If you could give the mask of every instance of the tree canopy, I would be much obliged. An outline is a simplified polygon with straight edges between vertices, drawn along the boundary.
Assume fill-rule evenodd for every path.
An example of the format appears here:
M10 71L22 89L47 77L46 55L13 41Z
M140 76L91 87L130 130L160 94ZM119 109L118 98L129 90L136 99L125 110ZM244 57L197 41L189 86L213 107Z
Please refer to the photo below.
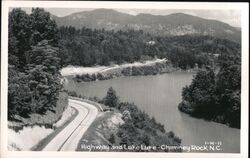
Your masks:
M58 43L57 33L58 31L56 24L50 17L49 13L40 8L32 8L31 14L27 14L19 8L14 8L9 14L9 48L8 52L9 56L8 93L8 116L10 119L15 115L26 117L31 113L38 113L42 114L56 106L57 99L61 88L60 81L60 75L59 71L60 67L60 63L59 52L57 47Z
M228 124L233 127L240 128L241 104L241 67L240 56L239 52L234 54L223 54L220 58L219 62L220 68L218 73L215 73L215 70L209 68L198 72L190 85L184 88L182 92L182 101L179 106L179 109L196 117L200 117L222 123Z
M116 92L111 86L108 90L106 95L104 99L104 104L110 107L116 107L118 103L119 100L116 94Z
M66 27L63 26L59 28L59 33L60 41L59 39L60 56L63 60L61 65L74 65L83 66L104 65L108 65L113 63L120 64L126 62L130 63L136 61L149 57L150 58L166 58L170 60L174 66L184 69L192 68L196 66L202 67L206 65L212 65L217 63L217 59L216 55L227 54L240 51L240 45L230 41L209 36L188 36L190 35L169 37L163 36L154 36L143 32L142 30L138 31L133 30L123 31L117 31L95 30L83 27L82 29L76 29L72 26ZM151 44L153 40L153 44Z

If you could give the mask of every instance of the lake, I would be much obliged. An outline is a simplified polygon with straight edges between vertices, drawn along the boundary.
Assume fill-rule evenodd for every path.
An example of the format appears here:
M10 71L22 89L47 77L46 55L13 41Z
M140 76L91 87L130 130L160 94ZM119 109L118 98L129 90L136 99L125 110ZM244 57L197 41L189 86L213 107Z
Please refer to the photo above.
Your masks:
M215 151L217 152L240 153L240 129L230 128L225 125L217 123L194 118L179 111L177 107L181 100L181 93L183 87L191 83L194 73L186 72L175 72L152 76L136 76L115 78L110 80L80 83L74 82L70 78L64 88L70 91L75 91L83 96L92 97L96 96L100 98L104 97L109 87L112 86L116 91L122 101L134 102L139 108L147 113L151 116L154 116L156 120L164 125L166 131L173 131L176 135L182 139L182 145L205 145L205 142L216 142L221 141L222 145L220 151Z

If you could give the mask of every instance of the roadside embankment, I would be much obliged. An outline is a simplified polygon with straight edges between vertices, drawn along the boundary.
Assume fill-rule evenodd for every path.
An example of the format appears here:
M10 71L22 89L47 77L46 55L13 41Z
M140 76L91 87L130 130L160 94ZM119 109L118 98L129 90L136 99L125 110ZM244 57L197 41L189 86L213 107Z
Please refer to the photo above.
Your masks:
M54 107L53 111L48 111L44 114L43 115L34 113L35 114L31 114L28 118L24 118L19 116L15 116L15 120L9 121L8 122L8 149L11 150L33 150L34 146L38 145L39 142L44 139L50 135L55 131L59 129L63 126L72 118L76 115L76 110L71 107L68 106L68 96L66 92L60 92L56 107Z
M60 120L59 119L56 123L52 124L52 128L49 127L36 125L32 126L25 126L20 130L17 132L14 131L16 130L9 128L8 129L8 150L22 150L20 151L34 150L35 147L36 149L38 145L41 146L40 141L41 141L50 135L58 129L59 129L66 124L68 120L75 116L76 112L76 110L71 107L67 107L63 113Z
M152 118L147 114L139 109L135 104L126 102L115 102L112 98L112 103L107 101L108 96L103 99L96 99L103 109L103 111L99 113L96 119L90 126L86 132L82 137L80 141L76 150L79 151L105 151L134 152L138 151L147 152L149 151L154 152L178 152L183 151L179 148L181 144L181 139L176 136L172 131L166 132L164 126L156 121L154 118ZM177 148L175 149L161 149L160 146L163 145L174 146ZM144 146L155 146L155 149L145 149Z
M68 96L67 92L63 92L65 91L59 93L58 99L55 107L51 110L46 111L44 114L40 114L36 113L31 114L27 117L26 118L16 115L14 116L13 120L9 120L8 123L8 128L10 128L16 131L17 132L27 126L33 126L37 125L40 126L44 126L48 128L52 128L53 124L60 120L65 110L68 106Z
M99 114L97 118L91 125L82 138L78 145L77 150L78 151L109 151L109 149L105 148L98 148L98 146L110 146L114 145L110 138L115 135L118 132L119 128L124 122L122 118L122 114L116 110L114 111L108 111L100 113ZM90 145L95 146L95 148L89 148Z
M106 66L86 67L79 67L69 66L62 69L61 72L62 76L75 76L77 81L84 81L84 82L100 80L105 80L117 77L124 76L129 76L150 75L155 75L161 73L166 73L171 72L176 70L176 68L173 68L171 64L168 60L164 58L165 59L146 60L148 61L140 62L130 63L119 65Z

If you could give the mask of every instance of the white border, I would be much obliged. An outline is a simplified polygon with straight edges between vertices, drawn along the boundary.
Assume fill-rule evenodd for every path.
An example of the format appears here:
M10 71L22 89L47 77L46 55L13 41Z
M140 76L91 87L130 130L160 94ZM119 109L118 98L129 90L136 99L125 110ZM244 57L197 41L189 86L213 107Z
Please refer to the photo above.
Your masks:
M14 157L27 158L62 157L86 157L91 158L104 157L113 158L142 157L146 158L159 157L159 158L168 157L174 158L181 157L189 157L196 158L205 157L209 158L211 157L222 158L226 157L241 158L246 158L248 155L248 110L249 74L249 35L249 12L248 3L215 3L203 2L205 3L197 2L109 2L105 1L101 2L87 1L82 2L78 1L3 1L2 6L2 20L1 41L2 45L1 50L1 153L0 157L5 158L10 158ZM113 8L154 9L202 9L206 10L210 9L217 10L241 10L242 36L242 81L241 118L241 154L203 153L198 154L196 153L123 153L101 152L29 152L23 151L19 152L7 150L7 96L8 82L7 78L8 60L7 61L8 54L7 50L8 46L8 7L33 7L56 8Z

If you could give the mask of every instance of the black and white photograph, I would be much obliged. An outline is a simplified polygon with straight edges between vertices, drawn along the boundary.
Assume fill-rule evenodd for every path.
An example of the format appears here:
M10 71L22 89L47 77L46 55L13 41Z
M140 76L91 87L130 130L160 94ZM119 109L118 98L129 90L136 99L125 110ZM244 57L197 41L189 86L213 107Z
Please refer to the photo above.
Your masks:
M163 157L169 154L176 154L180 157L186 154L203 157L207 154L223 157L223 153L237 157L247 157L248 149L248 66L249 62L248 51L249 12L247 3L214 3L206 5L202 3L134 2L99 2L33 1L5 1L3 13L2 28L6 31L2 34L1 67L1 140L2 158L8 158L8 154L13 154L17 157L25 152L32 153L76 153L80 155L88 153L106 156L110 153L121 154L159 154Z

